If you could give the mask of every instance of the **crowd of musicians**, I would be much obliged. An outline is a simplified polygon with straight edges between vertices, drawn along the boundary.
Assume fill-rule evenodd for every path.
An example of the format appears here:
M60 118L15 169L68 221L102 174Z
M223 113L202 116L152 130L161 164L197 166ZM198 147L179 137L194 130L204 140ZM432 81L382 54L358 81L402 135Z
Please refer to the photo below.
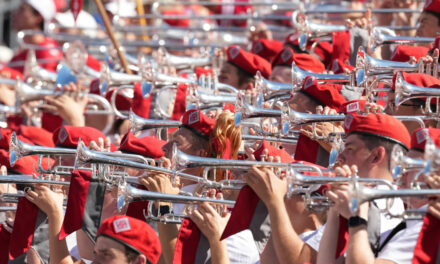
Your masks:
M250 0L222 0L192 3L137 1L95 1L100 12L93 15L80 8L82 1L44 0L23 0L12 15L12 26L18 33L20 47L9 54L2 49L0 69L0 263L359 263L440 263L440 128L439 91L440 0L412 1L338 0L324 5L323 1L254 3ZM152 26L153 17L139 18L142 13L159 17L161 23L154 36L144 32L138 35L128 31L131 26ZM228 38L209 42L212 31L194 32L202 19L212 29L232 30ZM108 54L91 49L90 39L106 42ZM152 45L130 47L130 41L151 43L163 39L163 48ZM316 17L330 7L353 11ZM80 40L73 42L53 37L62 33ZM280 20L258 19L267 14L287 17ZM127 31L114 30L117 19L123 21ZM289 7L286 12L268 8L277 4ZM252 14L254 21L241 18ZM180 38L179 31L192 40ZM314 6L322 12L310 12Z

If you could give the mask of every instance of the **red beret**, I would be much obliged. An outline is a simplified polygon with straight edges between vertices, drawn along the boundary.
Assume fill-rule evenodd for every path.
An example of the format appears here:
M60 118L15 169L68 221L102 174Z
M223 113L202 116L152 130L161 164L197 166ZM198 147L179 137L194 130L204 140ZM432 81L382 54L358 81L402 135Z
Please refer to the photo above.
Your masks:
M395 84L397 77L398 74L402 74L403 79L410 84L422 87L436 88L440 88L440 80L430 75L421 73L412 73L400 72L396 72L393 77L392 84L392 90L396 89L395 88Z
M262 157L260 156L262 155L264 150L267 149L268 151L268 156L272 156L274 157L279 156L281 160L282 163L291 163L295 161L284 149L280 149L275 147L271 145L265 140L263 140L260 145L254 152L253 154L257 160L261 161ZM266 157L265 156L266 162L268 157Z
M331 43L327 41L320 41L315 47L313 51L317 55L320 60L326 64L330 64L332 55L333 49L333 47ZM287 36L285 40L285 43L299 47L298 36L299 38L298 33L292 33ZM311 41L308 41L306 48L307 50L311 50L312 46L315 43ZM317 42L320 39L316 39Z
M320 102L324 105L337 110L346 102L345 98L340 92L342 85L336 84L319 84L314 76L307 76L304 81L301 91L307 94Z
M413 149L418 150L423 152L424 151L427 138L430 137L437 147L440 147L440 129L432 128L418 128L412 133L411 138L411 149Z
M280 52L278 54L273 61L272 66L273 67L280 65L287 66L291 67L293 61L299 68L309 71L316 73L322 73L325 71L325 67L323 63L319 59L312 55L304 53L300 53L296 54L294 52L290 47L286 47Z
M334 59L332 63L331 65L332 65L330 70L335 74L341 74L345 73L345 70L347 70L350 72L354 70L356 68L346 63L339 59Z
M396 47L391 56L391 61L407 62L409 61L411 56L415 57L417 61L420 57L428 56L429 49L425 47L418 46L400 45Z
M181 27L189 27L190 23L190 20L188 19L166 19L164 20L168 25L172 26ZM185 11L186 10L181 10L177 9L175 10L166 10L162 11L163 16L164 15L171 16L182 16L187 15Z
M23 80L24 78L23 74L20 72L14 69L0 65L0 75L5 78L14 79Z
M272 61L283 48L283 42L275 40L261 39L254 41L252 45L252 53L253 53L261 57L266 59L267 61L272 62Z
M182 126L189 129L198 135L204 137L209 138L210 135L215 125L216 121L216 120L208 117L204 114L198 109L191 109L187 111L186 111L182 117Z
M373 135L392 141L401 145L408 149L411 142L409 133L407 129L403 123L392 116L385 114L373 114L371 113L367 115L347 114L344 121L344 127L346 135L348 135L351 133L356 132Z
M33 126L27 126L21 125L19 129L19 130L18 134L24 137L30 141L37 145L49 147L55 147L54 143L53 142L53 134L45 129Z
M53 134L53 140L54 144L58 146L69 147L77 147L80 137L82 141L87 147L91 141L97 142L98 138L106 139L106 136L102 132L94 128L90 127L77 127L64 125L55 130Z
M143 221L124 215L115 215L104 220L97 232L97 237L102 236L115 240L141 254L145 255L147 259L147 263L157 263L161 254L161 248L160 241L153 228Z
M339 110L339 113L347 114L352 113L363 112L364 106L366 104L366 100L351 100L353 101L348 101L343 104L342 105Z
M131 100L129 97L125 96L124 96L122 91L119 91L115 98L116 106L118 110L127 111L129 111L131 107ZM106 99L111 103L111 101L112 95L115 90L116 89L110 89L105 95Z
M228 48L227 53L228 61L236 66L254 76L258 70L265 78L269 78L272 70L271 65L268 61L261 57L255 54L246 51L242 49L237 45L233 45Z
M166 143L166 141L160 140L154 137L150 137L150 136L139 138L135 136L130 132L129 132L121 139L121 143L119 149L124 152L127 152L137 154L151 158L156 159L162 157L164 154L162 148Z
M440 13L440 1L438 0L426 0L423 10L424 11L431 11L436 13Z
M12 134L12 130L8 129L1 129L0 132L0 148L2 149L9 150L10 139ZM17 138L24 143L33 145L34 143L29 140L26 138L20 135L17 135Z

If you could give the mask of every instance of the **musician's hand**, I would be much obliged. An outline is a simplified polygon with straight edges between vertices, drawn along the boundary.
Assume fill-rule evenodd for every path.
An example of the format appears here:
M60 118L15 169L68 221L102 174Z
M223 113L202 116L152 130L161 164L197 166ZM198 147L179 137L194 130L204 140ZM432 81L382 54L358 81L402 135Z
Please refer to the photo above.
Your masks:
M251 43L260 39L265 39L272 40L273 38L272 32L268 29L267 25L263 22L259 22L254 31L251 31L250 34L249 39Z
M195 210L192 210L189 208L186 209L188 215L191 219L197 226L204 235L211 243L216 242L218 243L223 232L230 217L230 214L226 211L226 207L219 213L213 206L206 202L204 202L199 204Z
M109 152L110 150L111 142L110 138L107 137L104 139L100 137L101 138L98 138L97 142L93 141L91 141L89 145L89 149L96 151L104 151Z
M0 84L0 103L1 103L8 106L14 106L15 104L15 100L16 96L15 91L13 86L4 84Z
M284 198L287 192L287 182L285 178L281 179L277 177L271 168L252 166L251 171L243 175L243 179L254 191L265 204L269 208L273 206L280 206L280 204L283 204Z
M440 189L440 175L432 175L429 177L427 177L426 182L428 186L432 189Z
M45 213L49 216L53 215L57 213L61 213L62 215L63 210L62 205L63 207L63 200L64 196L62 191L53 191L47 186L39 184L34 185L34 190L29 189L25 192L25 196L29 201L33 203L37 206Z
M150 191L169 194L177 194L179 193L179 189L178 187L174 187L171 181L167 175L163 174L157 174L155 175L145 176L139 177L138 181L142 184Z
M64 90L65 92L61 95L56 97L48 96L44 99L48 102L44 107L45 110L59 115L68 125L75 126L85 126L85 121L84 114L86 106L89 102L88 95L80 96L80 92L78 87L74 83L70 83L64 86Z
M322 122L320 123L316 123L315 126L311 125L306 125L301 128L300 133L310 138L315 140L315 136L314 131L315 129L316 134L320 137L328 138L330 133L340 133L344 132L344 128L342 126L341 122ZM332 148L332 143L326 140L316 140L321 146L323 148L328 152L330 152ZM326 115L336 115L337 111L326 106L324 109L318 111L319 114Z
M338 183L336 184L330 184L330 189L326 192L326 196L334 203L333 209L337 211L339 214L348 219L352 214L350 207L350 194L349 185L345 183ZM357 171L357 168L354 164L351 168L347 165L343 165L342 167L338 167L335 169L336 175L344 177L348 177L352 175Z
M429 213L435 217L440 220L440 198L437 198L437 199L429 201L428 212Z

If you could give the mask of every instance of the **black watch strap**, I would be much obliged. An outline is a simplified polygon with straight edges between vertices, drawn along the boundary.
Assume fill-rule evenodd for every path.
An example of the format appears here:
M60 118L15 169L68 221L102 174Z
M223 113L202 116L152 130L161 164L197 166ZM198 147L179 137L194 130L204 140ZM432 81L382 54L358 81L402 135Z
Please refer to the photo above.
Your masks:
M163 215L172 213L171 207L168 205L161 205L163 206L159 206L159 212L155 206L154 205L152 212L154 217L158 217L159 215Z
M348 219L348 227L357 227L361 225L363 225L367 226L368 224L367 220L358 216L353 216Z

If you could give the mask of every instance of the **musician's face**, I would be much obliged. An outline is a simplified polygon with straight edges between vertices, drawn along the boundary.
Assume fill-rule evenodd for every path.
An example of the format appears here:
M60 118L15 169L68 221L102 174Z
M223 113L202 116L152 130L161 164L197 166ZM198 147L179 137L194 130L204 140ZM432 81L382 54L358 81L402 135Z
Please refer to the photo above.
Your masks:
M237 68L233 65L229 63L225 62L227 63L223 63L223 65L220 71L220 73L218 77L218 81L221 83L227 84L232 86L238 89L239 87L239 77Z
M367 148L365 142L361 140L359 136L355 134L350 134L347 138L344 146L344 150L340 153L338 157L338 161L343 165L350 165L348 166L356 165L358 168L358 175L363 178L368 177L368 173L370 169L370 162L369 162L372 151Z
M435 16L431 14L424 12L423 12L420 17L419 22L419 26L416 32L416 36L419 37L429 37L433 38L437 37L438 33L440 32L440 28L438 18Z
M172 148L175 143L177 148L181 151L187 154L199 156L200 154L201 146L200 142L194 142L194 138L196 137L193 132L188 129L181 127L175 133L171 135L171 138L162 148L165 153L165 158L172 159Z
M291 71L290 67L282 66L278 66L274 67L270 76L269 75L269 80L271 81L283 83L291 83L292 81Z
M116 242L116 241L106 237L100 236L97 240L94 249L94 259L92 263L97 264L117 264L140 263L146 263L145 256L141 255L134 261L130 262L127 259L124 246L120 243Z
M39 14L35 14L34 10L33 9L30 5L26 3L22 3L13 13L13 14L12 18L13 22L12 24L15 30L34 29L38 28L40 23L42 22L42 18Z

